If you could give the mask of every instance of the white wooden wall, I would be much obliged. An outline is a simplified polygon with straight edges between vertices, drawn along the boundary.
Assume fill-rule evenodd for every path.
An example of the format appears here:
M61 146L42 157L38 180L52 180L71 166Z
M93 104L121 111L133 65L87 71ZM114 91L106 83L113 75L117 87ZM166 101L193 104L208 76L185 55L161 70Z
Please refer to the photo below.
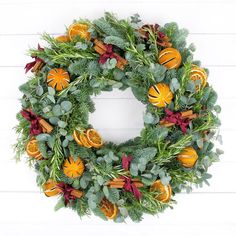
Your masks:
M82 235L173 235L224 235L231 236L236 235L236 186L235 182L236 176L235 136L236 128L236 96L235 92L236 84L236 13L236 1L231 0L178 0L152 0L88 0L84 1L74 0L0 0L0 77L1 83L0 104L1 110L0 121L0 148L1 152L0 167L0 235L50 235L54 233L58 235L67 235L71 234ZM13 154L11 146L15 141L15 135L12 128L16 123L15 114L20 108L17 98L21 97L17 87L27 80L22 67L31 59L24 54L29 46L36 46L39 40L40 33L47 32L54 34L64 33L64 26L70 24L73 19L81 17L95 18L102 16L104 11L114 11L122 18L138 12L146 23L157 22L161 24L172 21L177 21L181 27L187 27L190 31L189 42L194 42L197 47L196 58L201 60L210 70L210 83L214 85L219 94L219 103L222 107L221 119L223 124L221 130L224 141L223 148L225 152L221 161L209 169L213 176L210 187L206 186L201 189L196 189L190 194L182 193L177 196L178 203L173 210L169 210L157 217L146 216L140 224L131 223L123 224L115 224L111 222L104 222L95 217L79 219L76 214L69 210L64 210L54 213L53 209L56 199L48 198L38 191L35 182L35 174L28 168L24 162L17 164L12 160ZM106 139L118 142L137 135L142 126L142 118L144 107L134 99L130 91L122 92L116 91L112 93L105 93L94 99L97 110L95 114L91 115L91 121Z

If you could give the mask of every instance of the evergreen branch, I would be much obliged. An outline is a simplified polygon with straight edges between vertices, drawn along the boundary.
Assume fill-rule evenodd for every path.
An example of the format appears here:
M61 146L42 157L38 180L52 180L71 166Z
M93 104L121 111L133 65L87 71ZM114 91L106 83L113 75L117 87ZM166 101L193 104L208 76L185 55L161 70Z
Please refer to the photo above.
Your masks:
M50 161L50 178L54 179L55 180L59 180L59 178L61 170L61 166L64 159L60 137L61 136L57 135L53 148L53 151L54 153L51 160Z

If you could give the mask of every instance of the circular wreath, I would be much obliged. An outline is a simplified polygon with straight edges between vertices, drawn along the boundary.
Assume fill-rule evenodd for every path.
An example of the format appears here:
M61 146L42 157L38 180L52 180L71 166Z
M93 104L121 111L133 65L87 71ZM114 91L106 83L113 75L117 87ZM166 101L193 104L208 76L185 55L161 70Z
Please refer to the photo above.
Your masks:
M138 13L127 20L120 20L110 13L105 13L104 17L92 21L81 19L68 27L65 35L54 37L44 33L42 37L46 42L45 46L28 51L34 60L27 64L25 70L34 72L27 82L20 86L20 90L23 94L21 101L22 109L17 115L19 122L16 128L19 137L16 146L16 157L18 158L26 152L29 163L34 166L37 173L37 183L47 197L60 196L55 209L66 207L76 211L79 216L88 215L92 212L104 219L112 219L117 222L123 222L128 216L134 221L141 221L143 213L154 214L161 212L175 203L173 196L183 190L191 191L193 185L201 185L211 177L207 172L209 166L216 161L221 153L213 144L220 123L217 115L221 108L216 104L217 94L207 82L208 70L200 66L200 62L193 60L194 45L186 45L187 30L178 28L177 23L169 23L161 27L157 24L141 24ZM137 100L146 105L146 111L144 115L144 127L138 137L119 144L104 142L99 134L88 121L89 113L95 110L91 96L97 95L104 91L112 91L114 87L123 90L130 88Z

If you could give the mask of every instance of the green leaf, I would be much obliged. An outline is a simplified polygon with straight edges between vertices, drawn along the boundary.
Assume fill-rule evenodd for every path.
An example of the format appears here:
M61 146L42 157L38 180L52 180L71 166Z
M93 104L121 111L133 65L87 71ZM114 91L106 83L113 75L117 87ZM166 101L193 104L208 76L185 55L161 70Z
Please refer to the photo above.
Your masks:
M170 88L172 92L176 92L180 87L180 84L177 78L172 78L171 82L170 83Z
M64 139L62 143L63 148L64 147L67 147L69 142L67 139Z
M61 197L59 201L57 203L54 208L55 211L57 211L62 208L65 207L64 198Z
M103 177L99 175L98 174L97 178L96 178L99 185L102 186L104 183L105 182Z
M60 128L59 131L62 136L66 136L67 134L67 130Z
M62 128L65 128L67 125L67 123L63 121L59 120L61 121L58 121L58 126Z
M107 199L109 196L109 190L107 186L104 186L103 188L103 192Z
M86 50L88 47L88 45L84 43L80 42L77 42L75 46L76 48L82 50Z
M144 123L149 124L157 124L159 121L159 116L157 115L155 116L148 112L144 114Z
M50 95L47 95L47 97L51 102L55 104L56 102L54 96Z
M84 189L86 189L89 183L87 180L85 176L82 176L80 179L80 187Z
M51 117L50 119L49 117L49 122L54 125L57 125L59 120L59 118L57 117Z
M40 96L42 95L44 91L43 92L43 87L40 85L39 84L36 88L36 93L39 97Z
M66 111L66 112L70 111L72 107L72 103L69 101L63 101L61 104L62 109Z
M215 105L214 108L214 110L218 113L222 112L221 111L221 107L219 105Z
M133 162L131 162L130 168L130 172L132 176L138 176L138 164Z
M120 214L124 216L125 217L129 216L128 215L128 210L124 207L119 207L119 210Z
M104 42L107 44L111 44L116 46L122 49L123 49L125 48L127 44L123 39L116 36L107 36L106 38L105 36Z
M115 80L120 80L124 78L125 77L125 73L121 70L117 68L115 70L114 68L113 75Z
M140 149L136 150L134 153L134 157L138 159L142 158L146 159L147 162L151 160L155 157L157 153L157 149L154 147L146 147L148 148Z
M48 134L40 134L36 136L36 139L39 141L47 141L50 137L50 135Z
M55 89L51 87L48 87L48 94L52 96L56 95L55 94Z
M114 188L108 188L109 194L107 198L109 198L107 199L113 203L116 203L119 199L119 190Z
M54 106L52 110L53 114L57 117L62 115L62 113L61 106L57 104L57 105Z

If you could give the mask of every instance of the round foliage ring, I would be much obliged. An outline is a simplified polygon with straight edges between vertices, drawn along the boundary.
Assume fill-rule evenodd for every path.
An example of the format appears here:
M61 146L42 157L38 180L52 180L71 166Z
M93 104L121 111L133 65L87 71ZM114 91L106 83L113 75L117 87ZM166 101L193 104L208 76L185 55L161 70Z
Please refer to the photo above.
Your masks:
M111 219L117 222L123 222L128 216L134 221L140 221L144 213L156 214L175 204L174 195L185 190L190 191L193 184L201 186L210 176L207 172L210 165L217 160L221 152L214 147L213 141L220 123L217 115L221 108L216 104L217 94L207 82L208 70L201 66L200 62L193 59L194 46L186 44L187 30L178 28L177 23L169 23L162 27L157 24L143 24L137 14L126 20L117 18L112 14L106 13L104 17L92 21L86 20L75 21L67 30L64 35L53 37L47 34L42 35L45 45L29 51L34 60L26 65L26 72L31 70L32 76L19 88L23 95L21 99L22 110L17 114L18 124L15 131L20 135L16 146L16 158L26 154L29 162L37 173L37 184L48 198L56 195L59 199L55 209L66 207L75 210L81 217L92 213L104 219ZM138 137L120 144L105 142L97 130L88 122L89 114L95 110L92 98L104 91L112 91L114 87L123 90L130 88L136 99L145 105L144 126Z

